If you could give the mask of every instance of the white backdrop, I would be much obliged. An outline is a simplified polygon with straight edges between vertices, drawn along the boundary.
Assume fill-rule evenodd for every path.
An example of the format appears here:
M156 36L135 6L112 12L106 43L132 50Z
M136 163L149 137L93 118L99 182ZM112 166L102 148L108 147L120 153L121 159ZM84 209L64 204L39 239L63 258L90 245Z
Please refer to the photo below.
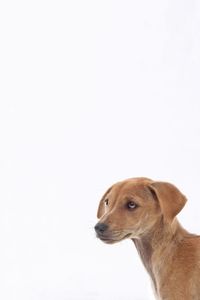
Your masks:
M0 287L0 300L142 300L153 299L149 279L130 240L111 246L103 244L95 238L93 227L96 222L96 211L100 197L113 182L130 177L143 176L173 182L186 194L189 200L179 218L185 227L194 232L200 232L200 183L200 28L200 1L168 0L164 1L96 0L18 1L2 0L0 4L0 75L1 79L0 100Z

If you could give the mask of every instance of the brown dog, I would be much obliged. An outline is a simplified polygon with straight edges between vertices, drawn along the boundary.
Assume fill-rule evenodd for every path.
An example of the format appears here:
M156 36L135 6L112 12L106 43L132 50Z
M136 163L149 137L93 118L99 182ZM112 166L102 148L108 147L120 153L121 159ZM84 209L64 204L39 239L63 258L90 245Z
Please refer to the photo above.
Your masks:
M146 178L135 178L126 180L115 184L107 190L100 202L97 215L100 220L95 226L95 230L98 238L107 243L111 244L129 238L133 240L143 263L152 280L153 285L156 297L161 300L200 300L200 237L189 233L181 227L176 217L186 203L186 198L175 186L169 183L161 182L156 182Z

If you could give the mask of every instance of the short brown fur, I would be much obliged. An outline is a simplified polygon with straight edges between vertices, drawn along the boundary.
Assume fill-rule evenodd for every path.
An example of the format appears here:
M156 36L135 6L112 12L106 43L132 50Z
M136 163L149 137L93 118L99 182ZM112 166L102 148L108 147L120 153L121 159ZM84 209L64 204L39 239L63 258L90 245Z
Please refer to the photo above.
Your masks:
M110 244L115 243L127 238L132 239L144 265L152 280L154 290L156 299L163 300L200 300L200 237L189 233L180 225L176 217L186 203L186 198L174 185L164 182L156 182L147 178L133 178L115 184L107 190L100 202L97 215L100 220L95 227L98 237L103 241ZM97 225L105 223L106 229L100 231ZM129 208L130 203L136 203L135 208Z

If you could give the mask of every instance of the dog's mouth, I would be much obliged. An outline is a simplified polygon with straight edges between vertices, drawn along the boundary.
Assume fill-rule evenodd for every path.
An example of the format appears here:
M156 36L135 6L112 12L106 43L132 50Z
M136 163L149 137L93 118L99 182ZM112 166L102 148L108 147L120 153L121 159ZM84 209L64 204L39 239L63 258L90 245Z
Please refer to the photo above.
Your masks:
M107 244L113 244L118 242L119 241L114 239L108 238L99 237L100 240Z
M122 235L121 234L115 235L106 236L104 235L97 235L97 239L98 238L105 243L109 244L113 244L121 241L128 238L133 234L129 233L128 234Z

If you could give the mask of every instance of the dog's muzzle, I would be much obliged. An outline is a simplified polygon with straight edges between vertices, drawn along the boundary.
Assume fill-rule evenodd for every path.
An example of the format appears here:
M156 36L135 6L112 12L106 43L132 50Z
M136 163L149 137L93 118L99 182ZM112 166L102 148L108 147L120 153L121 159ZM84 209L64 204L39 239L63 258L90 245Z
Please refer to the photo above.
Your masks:
M103 223L97 223L94 228L98 236L102 236L108 228L108 225Z
M116 242L113 238L113 236L111 232L109 232L109 226L107 224L103 223L97 223L95 227L94 227L96 234L97 237L102 241L106 243L112 244L112 243Z

